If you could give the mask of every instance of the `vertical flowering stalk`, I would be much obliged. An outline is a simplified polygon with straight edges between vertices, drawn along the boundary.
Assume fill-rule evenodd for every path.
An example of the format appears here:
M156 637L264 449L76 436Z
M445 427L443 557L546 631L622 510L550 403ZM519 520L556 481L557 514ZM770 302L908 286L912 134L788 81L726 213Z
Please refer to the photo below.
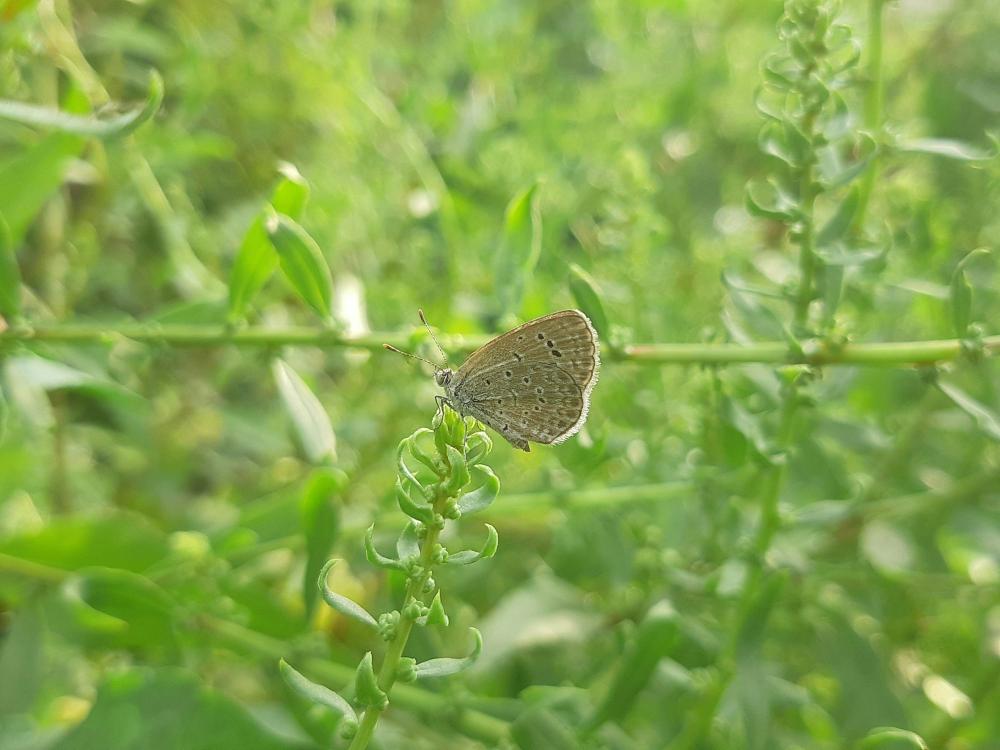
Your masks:
M786 224L790 241L797 247L799 275L796 287L789 296L793 310L793 334L798 337L811 335L816 327L811 315L813 301L822 301L822 327L830 329L839 300L844 267L876 260L879 256L851 253L843 243L861 204L857 184L877 149L872 136L852 129L853 120L843 93L856 84L855 70L861 50L848 27L835 23L839 4L822 0L788 0L777 29L784 48L767 58L763 67L764 81L757 95L757 108L767 120L759 137L761 149L782 164L768 182L768 190L753 185L748 192L747 208L753 214ZM817 200L831 205L824 222L817 221Z
M442 565L469 565L496 554L498 540L496 529L486 523L487 539L479 550L448 551L439 540L447 523L488 508L499 492L499 481L490 467L481 462L492 449L492 441L473 419L467 420L448 408L435 419L434 429L421 428L400 442L397 452L397 478L395 491L398 507L409 518L396 543L396 557L382 555L374 545L374 525L368 529L365 539L366 558L375 566L405 572L407 583L401 608L374 617L357 603L327 588L327 574L337 561L329 561L318 578L322 598L335 610L369 627L388 644L377 673L371 651L365 654L357 668L354 685L354 704L324 686L316 685L282 661L282 672L291 687L314 702L325 705L341 716L340 735L351 740L349 750L364 750L368 745L380 718L390 703L392 688L396 682L451 675L468 668L478 657L483 642L477 629L471 629L474 642L472 652L464 658L438 658L419 663L403 654L413 628L448 624L448 619L433 572Z

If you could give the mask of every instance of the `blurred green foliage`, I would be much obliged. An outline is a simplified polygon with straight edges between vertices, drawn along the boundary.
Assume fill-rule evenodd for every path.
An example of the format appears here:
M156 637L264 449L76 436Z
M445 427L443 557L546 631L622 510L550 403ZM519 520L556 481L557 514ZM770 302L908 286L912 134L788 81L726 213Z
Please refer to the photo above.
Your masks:
M0 0L0 568L0 748L329 748L338 717L304 700L280 678L281 656L308 678L341 692L363 654L384 648L368 629L318 603L314 580L326 557L342 557L327 583L374 613L399 607L406 578L366 563L362 533L376 519L383 549L405 524L394 495L396 445L435 413L430 371L378 349L291 345L279 334L230 345L228 333L303 330L376 342L375 331L436 357L415 319L418 306L441 332L479 336L569 305L585 309L600 329L606 360L585 431L566 444L522 454L499 440L490 461L504 491L485 514L501 535L494 559L437 575L451 624L414 632L406 654L419 660L468 653L468 628L479 628L485 646L474 669L459 676L396 688L375 737L381 748L934 748L988 750L1000 733L1000 379L983 337L1000 333L996 238L1000 232L1000 169L991 135L1000 131L1000 6L994 1L845 0L837 18L861 58L816 69L830 101L784 130L760 117L788 70L771 64L789 41L780 3L760 0L142 1ZM855 341L890 342L959 338L964 356L941 368L898 351L891 367L657 366L629 360L628 343L786 342L793 353ZM815 282L802 297L803 175L825 181L810 197ZM448 545L478 549L483 526L460 521ZM186 337L179 347L156 339L171 325ZM32 329L79 332L32 341ZM143 341L119 334L141 320ZM798 10L835 5L791 0Z

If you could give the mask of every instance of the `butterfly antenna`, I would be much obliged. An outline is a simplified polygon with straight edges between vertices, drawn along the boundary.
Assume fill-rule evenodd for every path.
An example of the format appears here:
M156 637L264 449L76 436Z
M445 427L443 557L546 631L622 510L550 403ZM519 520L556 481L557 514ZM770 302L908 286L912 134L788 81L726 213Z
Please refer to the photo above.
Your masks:
M418 309L418 314L423 324L427 330L431 338L441 353L447 366L448 358L447 354L437 339L433 331L429 325L422 309Z
M384 342L383 347L388 350L399 354L405 357L414 359L429 364L437 370L441 368L437 364L429 360L414 354L403 351L389 344L385 343Z

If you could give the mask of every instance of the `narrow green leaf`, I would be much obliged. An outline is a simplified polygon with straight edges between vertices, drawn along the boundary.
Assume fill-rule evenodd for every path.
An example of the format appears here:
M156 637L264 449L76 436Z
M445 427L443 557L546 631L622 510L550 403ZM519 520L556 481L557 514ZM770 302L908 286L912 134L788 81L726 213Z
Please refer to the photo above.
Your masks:
M327 579L330 571L340 560L334 559L327 562L321 570L317 580L319 592L326 603L334 610L366 626L377 629L377 621L363 607L352 600L331 590L328 585Z
M570 290L579 308L589 319L600 336L607 339L610 329L597 284L591 276L579 266L571 263L570 268L569 282Z
M461 451L451 445L447 445L446 448L449 466L449 474L443 488L449 496L455 496L465 486L470 482L470 473L463 454Z
M824 247L842 238L850 227L859 205L860 199L860 190L856 187L849 191L834 213L816 235L816 246Z
M132 132L155 115L162 103L164 93L163 80L157 71L151 71L147 96L144 104L125 113L104 119L94 116L83 116L69 113L53 108L7 100L0 100L0 118L31 126L36 126L69 134L102 138L112 138L121 137Z
M381 709L388 705L388 696L379 688L372 664L372 652L367 652L358 666L355 677L355 693L358 701L363 705Z
M821 180L826 189L831 190L848 185L863 174L868 168L872 161L878 154L879 149L873 140L865 135L858 150L862 155L845 166L839 159L834 163L821 162ZM829 150L825 153L836 153Z
M271 207L277 212L298 221L301 217L304 211L310 195L310 188L309 184L294 164L287 162L280 162L277 171L281 175L281 179L273 190L270 202Z
M401 443L400 448L406 447L412 456L434 473L438 474L440 470L440 466L435 463L434 459L421 448L419 444L419 436L426 434L432 434L431 430L427 428L420 428L409 437L404 440L405 446ZM398 462L402 461L401 451L397 457ZM402 464L401 468L405 468L409 475L409 469Z
M588 728L593 729L608 721L621 721L634 705L637 697L646 686L660 660L668 656L677 643L678 635L678 614L669 601L662 600L650 609L638 627L634 637L619 662L619 666L608 688L587 724Z
M466 448L466 460L470 469L474 467L488 455L492 451L493 445L492 440L486 432L480 428L476 431L471 433L467 439Z
M499 479L489 466L482 465L472 466L472 472L480 474L483 480L482 485L476 489L461 496L456 504L460 512L465 516L484 510L490 506L499 494L500 486Z
M922 737L912 731L889 727L879 727L874 729L865 737L858 742L857 746L858 750L928 750L928 745Z
M453 565L466 565L474 563L480 560L492 558L496 553L498 546L498 535L496 530L491 524L485 524L488 532L488 537L480 551L470 550L466 550L455 553L448 556L446 564Z
M960 409L972 418L980 430L993 440L1000 441L1000 417L986 406L969 395L955 385L940 380L935 384L941 392L945 395Z
M84 605L102 616L93 618L81 610L77 612L84 617L78 622L98 624L98 630L101 635L111 636L115 645L129 647L162 647L173 643L173 604L169 596L148 578L126 570L110 568L84 568L64 582L63 591L67 599ZM119 621L123 626L105 627L113 624L107 618Z
M265 223L265 228L278 254L279 264L286 277L300 298L316 311L324 321L330 321L333 283L330 270L319 247L313 238L296 222L286 215L274 214Z
M502 317L516 312L520 306L527 280L535 268L541 251L541 218L538 202L538 186L536 182L514 196L508 204L505 213L503 237L500 248L496 255L495 276L495 289Z
M312 703L324 706L330 709L341 718L341 721L356 725L358 722L358 718L352 706L336 692L320 684L311 681L288 664L285 660L281 659L279 663L279 670L284 681L298 694Z
M229 306L228 313L231 323L240 320L244 315L248 305L272 275L278 264L278 256L265 229L266 211L261 211L254 220L244 236L230 275L229 286ZM298 220L303 212L310 193L309 185L295 167L288 163L283 163L278 167L282 178L272 192L270 204L274 211Z
M752 183L748 185L745 197L745 206L750 214L759 218L765 218L786 223L797 220L800 211L797 201L790 195L772 182L763 184L759 183ZM765 189L771 195L764 196Z
M441 600L441 593L438 589L434 597L426 615L420 619L420 624L425 625L433 625L447 627L449 623L449 618L446 613Z
M374 546L374 523L367 530L365 538L365 547L366 557L370 563L379 567L387 569L405 570L404 566L401 561L386 557L380 554Z
M474 641L473 649L469 656L462 658L441 658L433 659L417 664L415 670L417 678L435 678L453 675L463 671L472 666L478 658L482 650L483 640L479 631L475 628L470 628Z
M17 260L6 223L0 215L0 316L14 320L20 315L21 307L21 278Z
M299 504L300 525L306 540L306 565L303 578L303 594L307 619L312 615L318 593L315 583L338 536L340 527L338 508L334 502L334 497L346 484L346 476L341 472L331 469L315 470L309 480Z
M430 505L426 503L418 503L413 500L409 491L404 488L401 481L397 479L395 491L398 506L409 517L427 524L433 521L434 513Z
M989 251L984 248L977 248L965 255L958 263L952 276L950 287L950 298L955 335L959 338L965 338L968 334L968 330L971 320L973 293L972 287L966 275L965 270L969 264L978 258L988 255Z
M959 161L976 162L982 162L991 160L997 157L997 152L989 152L960 141L948 139L925 138L923 139L901 140L894 145L895 150L906 153L916 153L937 156Z
M321 463L336 458L336 440L329 418L315 394L288 364L277 358L273 364L273 372L283 402L295 428L297 436L308 459L314 463Z
M398 556L400 560L414 559L418 558L420 553L419 540L415 523L412 520L405 525L398 539L396 547Z
M9 232L8 243L11 248L16 248L23 240L27 230L46 202L61 185L67 168L82 149L85 142L83 137L61 133L52 133L32 146L18 151L17 155L0 165L0 217L6 222Z

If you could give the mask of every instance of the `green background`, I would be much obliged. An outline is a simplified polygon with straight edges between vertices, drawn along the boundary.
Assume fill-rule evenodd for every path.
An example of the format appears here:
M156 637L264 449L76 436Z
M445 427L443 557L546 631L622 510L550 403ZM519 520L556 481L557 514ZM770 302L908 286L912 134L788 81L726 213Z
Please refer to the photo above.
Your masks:
M381 748L834 748L919 746L912 735L866 734L885 725L917 733L934 749L1000 748L1000 392L995 361L976 354L978 334L1000 334L996 254L968 252L995 246L1000 229L1000 174L990 134L1000 127L1000 6L993 0L887 3L878 82L885 108L871 117L871 2L846 0L839 16L860 46L861 61L844 75L845 126L897 147L880 151L864 224L847 242L843 290L835 315L804 330L792 323L799 252L786 224L747 211L747 187L785 169L760 147L763 119L754 106L765 59L779 51L780 2L732 0L480 0L72 2L0 0L0 98L79 115L47 124L0 117L0 308L7 331L0 339L0 748L329 748L334 720L291 693L277 673L279 656L335 691L349 684L359 658L381 642L315 601L314 574L326 557L344 558L330 584L376 614L399 606L404 581L365 562L362 532L374 520L384 550L405 522L394 501L395 445L434 415L432 371L377 348L382 339L435 358L415 315L421 306L459 360L467 346L545 312L582 305L601 329L605 360L585 431L564 445L518 453L498 437L490 462L503 487L486 518L501 534L495 558L438 575L451 626L417 631L406 652L419 659L463 654L471 625L482 630L486 648L470 673L405 688L378 728ZM803 342L915 342L958 337L968 353L934 372L904 351L885 367L774 368ZM275 262L264 228L269 200L316 240L300 277ZM80 132L142 106L152 69L164 80L163 106L131 134ZM717 344L777 342L771 362L715 367L696 363ZM360 337L366 348L225 340L262 329ZM234 263L251 250L266 260L262 286L234 311ZM629 344L700 344L691 364L647 362L629 354ZM277 356L321 402L334 436L294 386L279 387ZM482 523L461 521L446 540L452 549L482 544ZM499 719L500 737L455 720L464 708ZM758 542L773 487L779 525L761 550ZM820 221L834 214L848 191L839 187L816 204ZM784 391L798 377L793 424L781 426ZM178 329L211 339L198 348L157 336ZM67 331L82 331L76 341L31 339L30 331ZM598 714L603 726L584 740L575 731Z

